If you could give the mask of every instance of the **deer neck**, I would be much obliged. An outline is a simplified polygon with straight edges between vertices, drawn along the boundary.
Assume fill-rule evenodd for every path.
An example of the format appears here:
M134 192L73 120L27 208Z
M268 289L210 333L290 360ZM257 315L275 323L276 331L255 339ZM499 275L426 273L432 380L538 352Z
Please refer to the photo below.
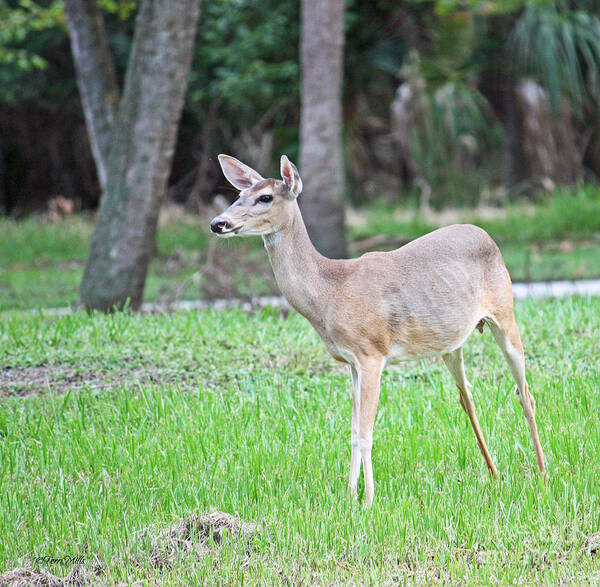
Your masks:
M339 271L329 271L340 260L332 260L322 256L312 245L302 218L298 204L294 202L290 221L279 231L262 237L279 288L292 307L309 319L313 325L320 322L320 316L324 309L325 302L330 299L335 286L332 280L332 275L339 275Z

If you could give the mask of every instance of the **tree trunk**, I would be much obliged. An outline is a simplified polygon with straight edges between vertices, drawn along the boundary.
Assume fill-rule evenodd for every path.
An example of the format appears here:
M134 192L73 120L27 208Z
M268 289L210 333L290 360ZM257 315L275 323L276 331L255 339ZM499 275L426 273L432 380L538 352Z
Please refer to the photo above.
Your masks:
M71 48L75 66L77 82L83 105L88 133L100 185L102 191L106 189L107 167L111 142L111 132L116 118L119 98L119 90L114 63L106 38L102 13L95 0L65 0L65 7L71 39Z
M123 306L128 298L134 310L141 304L147 269L154 241L159 208L164 194L172 160L177 128L182 108L190 68L200 0L144 0L139 7L133 44L128 64L124 90L112 134L107 170L107 185L101 201L99 215L80 291L80 303L89 308L105 310Z
M505 156L504 179L505 186L509 193L518 193L523 186L527 185L529 172L528 167L523 149L523 123L517 103L516 88L509 86L509 90L504 90L504 96L506 97L504 110L506 139L504 152Z
M553 110L545 90L535 81L526 78L516 85L512 127L510 127L508 148L513 154L508 160L513 166L509 175L509 187L515 188L516 181L521 181L516 186L522 190L536 188L553 189L556 184L572 184L583 177L582 154L580 147L580 139L572 121L571 112L566 104L562 104Z
M596 181L600 181L600 127L597 120L592 117L589 117L594 121L588 130L589 136L589 141L587 145L584 145L585 154L584 161L585 166L593 175Z
M310 237L316 248L324 255L337 258L346 256L344 225L345 172L342 139L342 102L341 97L343 72L344 22L344 0L302 0L301 61L302 72L300 169L304 186L303 193L299 200Z
M418 174L412 153L411 142L411 128L415 123L416 98L415 91L411 83L407 81L401 84L398 88L394 99L391 106L391 132L395 148L394 157L398 158L400 165L406 172L406 176L410 178L411 183Z

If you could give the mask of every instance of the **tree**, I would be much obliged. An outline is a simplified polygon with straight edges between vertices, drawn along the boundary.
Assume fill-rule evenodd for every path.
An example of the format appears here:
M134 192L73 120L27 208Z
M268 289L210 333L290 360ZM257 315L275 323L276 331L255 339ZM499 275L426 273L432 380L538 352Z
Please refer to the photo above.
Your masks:
M509 39L509 54L513 63L513 94L510 98L519 123L512 129L516 139L512 141L520 163L514 166L512 183L546 184L550 188L556 183L573 183L583 178L586 149L593 152L593 138L599 135L598 112L600 101L600 84L598 80L600 65L600 17L575 3L559 2L528 6L519 16ZM597 173L593 161L588 159L587 163Z
M139 5L132 48L129 57L122 96L120 100L112 56L106 40L102 14L95 0L66 0L65 4L77 77L89 135L103 192L98 218L79 294L81 304L90 309L108 310L123 306L129 298L132 307L137 308L141 304L149 260L154 247L159 208L164 195L172 159L177 129L185 94L201 0L143 0Z
M346 257L346 248L344 232L344 210L345 176L342 137L342 88L344 33L344 0L302 0L301 51L301 110L300 165L305 189L300 202L309 234L316 248L323 254L330 257Z

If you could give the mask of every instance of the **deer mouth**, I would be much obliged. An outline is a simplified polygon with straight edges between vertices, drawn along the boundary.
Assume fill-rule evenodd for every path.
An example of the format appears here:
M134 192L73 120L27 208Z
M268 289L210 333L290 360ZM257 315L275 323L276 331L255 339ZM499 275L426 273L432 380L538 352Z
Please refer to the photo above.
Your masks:
M226 238L236 236L241 229L242 229L242 225L240 225L230 228L224 229L220 232L216 235L222 238Z

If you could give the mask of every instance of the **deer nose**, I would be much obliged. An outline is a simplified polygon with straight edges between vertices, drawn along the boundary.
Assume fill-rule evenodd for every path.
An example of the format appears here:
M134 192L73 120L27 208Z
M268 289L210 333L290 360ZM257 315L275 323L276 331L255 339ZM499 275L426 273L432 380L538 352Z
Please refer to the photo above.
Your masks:
M210 227L212 232L217 233L221 233L225 230L231 228L231 224L225 220L223 220L217 217L210 223Z

